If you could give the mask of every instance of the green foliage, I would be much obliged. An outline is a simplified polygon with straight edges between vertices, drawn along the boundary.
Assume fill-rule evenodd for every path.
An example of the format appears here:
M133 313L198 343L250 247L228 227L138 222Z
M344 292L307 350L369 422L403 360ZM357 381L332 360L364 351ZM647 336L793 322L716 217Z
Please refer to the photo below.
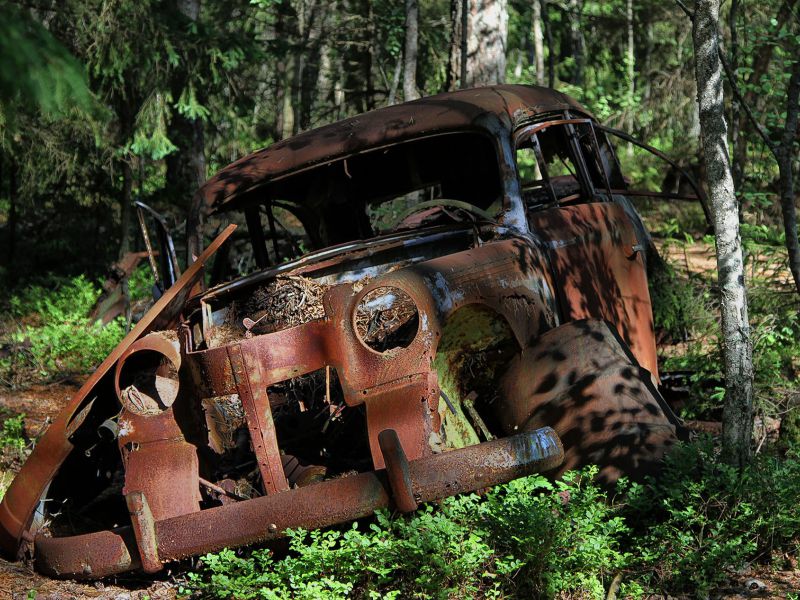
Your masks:
M699 313L704 306L698 301L696 289L687 281L678 277L673 267L655 255L648 262L648 280L654 323L656 330L664 333L669 339L676 340L686 339L702 317Z
M255 550L242 556L230 550L204 556L202 570L191 575L187 591L218 598L342 598L347 596L401 598L411 597L432 598L503 597L512 594L531 594L548 597L569 593L585 597L602 598L607 576L622 568L627 557L619 549L619 537L627 530L613 507L606 504L604 495L590 481L596 471L588 470L554 484L541 477L530 477L493 489L484 500L473 494L444 500L436 507L429 505L409 517L392 518L384 511L365 530L354 524L350 529L308 532L291 531L289 556L277 561L269 550Z
M141 301L148 301L153 299L153 288L154 284L153 275L149 264L140 264L132 273L128 280L128 292L131 304Z
M794 452L785 458L761 455L742 474L718 463L710 440L680 446L668 457L662 477L642 484L621 483L612 503L591 481L594 469L569 474L556 483L535 475L493 488L483 499L475 495L446 499L436 506L428 505L413 515L392 518L383 511L369 525L313 532L291 531L289 555L279 559L266 549L239 552L228 550L204 556L199 571L190 574L184 594L213 598L409 598L515 597L526 598L604 598L615 576L623 579L619 597L640 598L650 593L706 593L748 562L783 553L797 553L800 533L800 461Z
M616 508L606 503L606 496L591 481L598 471L592 468L581 472L567 473L562 481L551 482L540 476L515 480L490 492L480 509L486 520L497 550L515 567L514 591L521 596L537 593L551 598L567 592L603 598L605 589L615 574L624 568L629 556L620 549L620 540L628 530Z
M25 106L34 105L43 112L56 115L64 113L75 107L90 112L95 108L94 100L88 87L85 73L79 62L38 22L6 1L0 1L3 17L0 21L0 108L0 132L4 121L16 112L16 105Z
M658 235L667 239L662 246L665 256L668 249L672 249L673 263L649 264L650 293L657 330L667 334L666 341L687 341L686 345L665 357L662 364L662 371L690 371L691 401L683 413L684 417L706 419L719 417L724 398L721 345L719 341L718 298L713 272L691 272L689 253L705 255L708 268L714 268L713 238L707 235L700 241L688 236L677 218L659 219ZM763 224L742 224L742 240L746 253L746 271L753 352L754 378L757 412L768 417L786 417L788 433L794 418L793 412L800 368L800 323L796 309L796 294L788 270L783 237L776 227Z
M742 473L719 462L710 439L705 439L693 445L680 446L667 457L665 469L659 480L632 486L627 495L627 518L636 528L636 559L630 566L643 574L645 584L656 589L667 589L673 592L690 591L702 594L726 579L732 569L737 570L746 563L778 551L796 553L798 549L797 541L800 534L800 514L796 509L800 500L800 462L794 454L785 459L760 454Z
M26 447L26 442L24 432L24 414L19 414L15 416L6 418L3 422L0 431L0 449L5 450L11 450L20 451Z
M15 349L8 358L0 360L0 375L6 384L15 385L30 383L32 379L48 379L60 374L85 373L101 362L122 338L125 332L125 323L119 319L105 326L91 321L89 315L99 295L99 288L83 276L65 280L53 279L46 285L31 285L10 299L10 312L16 324L6 333L4 341Z

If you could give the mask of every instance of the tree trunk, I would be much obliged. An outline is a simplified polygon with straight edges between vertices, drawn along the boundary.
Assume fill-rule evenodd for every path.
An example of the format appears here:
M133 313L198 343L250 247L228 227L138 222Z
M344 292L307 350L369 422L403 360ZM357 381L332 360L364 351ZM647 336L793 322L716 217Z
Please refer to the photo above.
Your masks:
M171 196L179 207L184 210L189 206L193 193L202 185L206 178L206 167L203 122L199 119L191 119L175 112L172 117L169 127L169 138L178 149L166 157L166 180Z
M121 260L131 249L132 202L133 172L129 161L129 157L124 157L121 161L121 166L123 178L123 187L121 197L120 228L120 243L118 257Z
M739 57L737 18L739 0L732 0L729 11L730 46L729 59L730 67L735 79L737 76ZM732 154L735 157L739 156L740 107L737 99L733 98L731 102L731 119L730 138ZM732 173L735 189L741 191L743 183L743 164L734 159L732 166ZM740 219L741 217L741 204L740 202Z
M171 118L168 134L170 139L178 150L166 157L166 181L171 194L180 208L184 211L191 206L191 199L194 193L206 179L206 167L203 123L201 119L188 117L175 112ZM200 14L201 0L177 0L176 5L179 12L191 23L196 23ZM184 70L177 70L172 85L173 100L177 100L190 83L188 72ZM195 91L197 100L201 105L206 102L206 93L199 86Z
M537 85L544 85L545 81L544 50L544 43L542 23L542 0L534 0L532 6L532 27L535 67L536 81Z
M366 13L367 23L364 29L365 39L364 38L365 52L363 63L363 69L365 81L366 105L367 110L370 111L375 108L375 90L373 76L373 65L375 61L375 45L376 31L374 13L374 9L372 0L366 0L365 13Z
M584 86L585 58L584 41L581 18L583 9L583 0L569 0L568 5L568 14L570 38L574 63L572 74L572 83L580 88Z
M553 38L552 33L552 29L549 17L549 10L547 0L538 0L541 4L542 23L544 28L545 37L547 44L548 68L548 85L551 89L555 87L555 62Z
M472 87L502 83L505 79L506 61L506 45L508 30L508 0L475 0L471 5L471 9L468 13L469 23L467 29L469 33L468 42L466 87Z
M460 70L460 45L461 37L460 33L461 29L460 20L462 0L450 0L450 32L451 30L448 59L448 63L443 91L452 91L456 89Z
M459 52L460 60L459 64L460 68L459 87L462 89L468 87L468 67L469 55L468 51L470 28L469 30L470 12L470 7L469 0L462 0L461 4L460 19L460 37Z
M753 107L757 105L761 79L768 70L775 48L775 44L760 44L751 63L751 71L747 81L747 91L744 95L744 102L749 106ZM776 13L774 29L778 32L792 15L798 0L784 0ZM747 162L747 136L743 136L735 150L734 159L737 168L741 170L743 180L744 169ZM747 116L740 110L738 128L739 132L745 132L747 127Z
M652 20L648 18L646 26L646 41L643 61L644 65L640 72L644 76L640 79L643 81L642 93L644 106L649 103L651 95L651 85L652 61L654 41L654 29Z
M697 0L693 23L693 35L699 112L703 151L706 163L706 177L712 208L715 231L718 275L721 298L722 336L726 393L723 414L723 459L737 467L743 467L750 460L753 420L752 353L737 205L733 185L727 143L727 128L724 113L721 63L719 59L719 0Z
M284 138L286 116L284 112L285 100L288 90L288 79L289 66L287 62L287 52L283 51L275 61L275 87L274 104L276 113L272 137L275 142ZM275 39L282 43L286 43L289 37L288 24L290 17L288 13L288 3L281 2L276 6L275 27Z
M9 182L9 210L7 222L8 237L7 258L7 277L9 285L13 286L16 281L17 273L16 262L16 244L18 216L18 191L17 176L18 166L13 158L8 166Z
M301 28L298 33L302 50L302 63L297 84L299 88L298 93L299 101L297 115L298 130L307 130L313 126L314 114L314 108L320 100L324 99L325 87L319 85L329 27L330 15L337 8L335 2L325 3L309 3L304 10L304 17L301 22ZM365 86L367 90L367 110L371 110L369 103L369 97L372 90L371 71L371 56L368 52L366 59L362 62L370 75L366 79ZM371 1L364 9L369 13L371 9ZM364 30L369 31L368 27Z
M387 105L393 105L396 101L396 97L399 85L401 72L403 64L403 57L402 52L397 57L387 101Z
M294 91L296 86L295 79L296 70L295 65L297 58L294 52L290 52L283 60L286 62L284 77L282 84L283 89L281 109L280 130L280 139L284 139L292 136L295 130Z
M787 104L786 117L780 147L776 149L776 158L779 166L781 207L790 268L798 293L800 293L800 245L798 238L793 175L793 161L797 155L794 150L798 129L798 111L800 111L800 62L795 62L793 68L787 92Z
M501 83L505 80L506 60L506 42L508 30L508 13L507 0L451 0L452 31L448 74L447 79L448 89L454 89L456 78L459 83L458 88L464 88Z
M403 79L403 86L404 100L407 101L415 99L419 97L417 90L416 79L418 44L418 0L405 0L405 9L406 15L405 28L404 62Z

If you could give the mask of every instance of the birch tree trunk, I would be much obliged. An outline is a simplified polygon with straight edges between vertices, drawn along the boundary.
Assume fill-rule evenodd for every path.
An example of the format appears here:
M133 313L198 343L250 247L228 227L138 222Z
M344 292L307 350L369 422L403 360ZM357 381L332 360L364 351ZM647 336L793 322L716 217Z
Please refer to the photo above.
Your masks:
M751 441L753 422L752 355L738 214L728 151L727 132L723 103L722 70L719 54L719 0L697 0L693 23L693 36L702 146L707 168L706 178L711 202L715 232L718 275L721 298L722 335L726 392L723 413L723 459L734 466L742 467L749 461L751 454Z
M455 79L458 78L458 88L474 87L501 83L505 80L506 60L506 47L508 28L508 0L452 0L451 5L452 31L448 78L448 89L455 89Z
M737 16L739 5L739 0L732 0L729 10L730 49L729 56L729 61L731 70L735 77L737 77L739 62L739 50L738 37ZM734 98L731 103L730 136L732 156L736 157L740 156L739 143L740 119L740 109L738 100ZM744 181L743 172L743 164L734 158L732 169L733 179L736 190L741 190ZM741 203L740 204L740 215L742 214Z
M417 0L405 0L405 9L406 15L405 30L403 85L404 101L412 100L419 97L416 84L417 57L418 49L418 4Z

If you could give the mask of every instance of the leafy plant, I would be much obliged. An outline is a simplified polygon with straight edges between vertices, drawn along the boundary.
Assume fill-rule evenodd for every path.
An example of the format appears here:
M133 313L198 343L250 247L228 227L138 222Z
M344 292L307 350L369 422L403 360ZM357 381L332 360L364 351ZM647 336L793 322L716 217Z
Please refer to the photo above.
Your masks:
M635 559L631 564L641 575L646 586L673 592L689 591L702 594L726 579L731 569L736 570L746 563L769 556L776 550L793 553L797 551L797 538L800 533L800 515L796 510L800 497L800 463L794 455L784 459L761 454L756 457L753 464L740 472L718 461L711 438L706 438L694 444L680 446L667 457L664 470L659 479L632 485L627 494L626 520L634 529Z
M718 463L710 438L677 447L668 457L661 477L634 484L622 480L612 501L592 481L596 468L569 473L559 482L536 475L493 488L482 498L474 494L445 500L437 505L427 505L413 515L393 517L384 510L368 526L354 524L348 528L309 532L300 530L289 533L289 554L281 559L266 549L221 552L204 556L198 572L192 573L182 593L215 598L459 598L463 597L604 598L613 584L621 581L619 597L638 598L650 593L706 593L747 563L797 551L800 532L800 461L793 451L783 458L758 455L753 465L741 473Z
M488 523L498 552L507 555L517 568L512 587L522 596L537 593L553 598L565 592L583 593L593 597L603 597L605 589L614 575L624 568L629 556L620 550L620 540L628 530L616 507L607 503L605 495L591 482L598 470L593 467L583 471L566 474L563 480L552 482L540 476L515 480L490 492L480 510Z
M434 598L499 597L516 594L551 597L566 594L595 598L604 597L604 587L616 571L623 568L628 556L619 550L619 541L626 528L614 507L605 503L605 496L591 481L596 469L575 473L554 485L542 477L528 477L494 489L483 499L474 494L443 500L438 506L428 505L411 516L392 518L385 510L364 530L354 523L349 529L307 532L302 530L290 532L290 554L279 560L267 549L240 553L229 550L204 556L200 572L190 574L186 592L214 598L342 598L347 596L401 598L412 597ZM628 586L628 594L637 588Z
M26 446L26 441L24 435L24 414L20 414L13 417L6 418L3 422L0 431L0 448L4 449L10 449L20 451Z
M46 380L60 374L85 373L102 360L124 336L126 326L121 318L106 325L92 322L89 315L100 291L96 285L82 276L66 280L54 280L48 285L31 285L10 299L10 313L15 322L3 341L14 350L5 358L0 361L0 375L7 384L20 385L36 379Z

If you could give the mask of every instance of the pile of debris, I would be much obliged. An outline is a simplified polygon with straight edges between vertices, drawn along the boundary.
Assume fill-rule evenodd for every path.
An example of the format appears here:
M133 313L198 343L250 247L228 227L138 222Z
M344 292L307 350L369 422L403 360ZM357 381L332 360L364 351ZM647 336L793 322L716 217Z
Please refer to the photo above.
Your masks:
M322 301L323 296L328 288L324 285L300 276L289 276L279 278L257 289L248 300L240 314L247 315L243 322L245 329L257 334L270 333L303 324L318 319L324 318L325 312Z
M419 322L419 316L417 308L412 298L405 292L399 288L387 287L379 287L367 293L356 308L355 325L359 336L368 346L377 351L382 352L399 347L407 347L413 340L417 333Z

